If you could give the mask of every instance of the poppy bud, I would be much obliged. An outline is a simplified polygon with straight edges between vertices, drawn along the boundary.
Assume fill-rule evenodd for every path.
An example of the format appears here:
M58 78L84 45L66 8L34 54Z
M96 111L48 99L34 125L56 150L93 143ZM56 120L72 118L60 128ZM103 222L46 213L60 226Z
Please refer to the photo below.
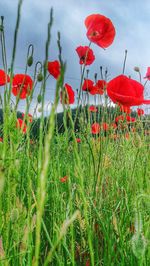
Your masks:
M37 81L41 82L43 80L43 76L42 73L39 73L37 76Z
M42 99L42 96L39 94L37 98L38 103L41 103Z
M135 73L136 72L140 72L140 68L136 66L134 68Z
M33 56L30 56L27 61L27 64L29 67L32 66L33 62Z
M95 82L97 82L97 74L96 72L94 76Z

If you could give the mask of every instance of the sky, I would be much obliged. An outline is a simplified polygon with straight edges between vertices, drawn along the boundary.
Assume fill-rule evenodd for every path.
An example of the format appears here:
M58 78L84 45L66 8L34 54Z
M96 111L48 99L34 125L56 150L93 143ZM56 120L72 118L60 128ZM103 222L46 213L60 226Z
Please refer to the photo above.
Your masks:
M24 0L22 5L21 16L17 45L17 51L15 63L15 73L23 73L25 66L27 50L29 44L34 44L34 62L39 61L43 62L45 53L45 44L47 36L47 25L49 18L49 12L51 7L53 7L54 13L54 20L52 30L52 35L49 52L49 62L58 59L57 36L57 32L61 31L61 39L63 58L67 63L67 68L65 82L71 84L75 91L79 87L80 79L80 71L79 60L75 50L79 45L88 45L89 42L86 36L86 29L84 23L85 18L91 14L101 14L111 19L116 29L116 36L112 45L104 50L94 44L92 46L96 59L90 68L90 72L89 76L92 80L94 73L99 73L100 66L108 69L109 77L111 79L122 73L123 62L124 58L124 51L128 49L128 54L125 74L129 75L133 78L138 80L138 76L134 69L135 66L140 67L142 76L144 78L148 66L150 66L149 31L149 23L150 1L132 0L71 0ZM8 66L10 64L13 44L14 31L16 22L18 0L0 0L0 15L4 15L5 19L5 28L7 55ZM46 105L50 106L49 103L53 101L55 92L55 80L51 76L46 92ZM148 85L145 93L150 99L150 89ZM32 76L34 72L34 66L29 71ZM24 101L19 106L21 110L24 108ZM34 104L36 101L36 95L35 93ZM2 63L0 60L0 67L2 67ZM144 106L148 109L149 107Z

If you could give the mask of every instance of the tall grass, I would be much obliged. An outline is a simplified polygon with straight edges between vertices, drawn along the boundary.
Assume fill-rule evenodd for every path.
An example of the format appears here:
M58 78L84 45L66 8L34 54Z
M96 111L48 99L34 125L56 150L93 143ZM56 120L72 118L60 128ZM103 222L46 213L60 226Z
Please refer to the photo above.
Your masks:
M44 108L47 73L45 65L40 70L43 77L41 84L41 100L42 104L39 136L31 141L30 136L31 126L28 120L27 127L27 133L23 134L16 126L17 108L11 109L11 89L14 70L17 39L22 1L19 1L17 19L14 40L14 44L10 74L11 78L10 87L5 86L4 97L2 103L4 119L1 129L4 141L0 143L0 265L45 265L93 265L132 265L150 265L150 248L149 244L150 234L150 168L149 135L145 135L142 118L138 120L136 124L137 133L130 131L126 127L125 132L121 130L114 137L114 131L107 133L102 131L98 137L91 134L90 123L92 118L90 112L85 120L84 108L82 112L76 111L79 118L81 131L76 132L72 112L69 106L64 106L64 133L59 134L55 122L55 114L59 100L59 94L64 82L66 65L62 60L61 56L60 33L58 37L59 58L61 62L61 74L57 82L54 105L45 125L44 120ZM48 31L45 52L45 62L47 62L49 54L50 34L53 18L52 9L48 26ZM1 24L1 39L4 69L7 73L4 29ZM99 118L103 121L111 122L106 98L105 104ZM32 100L32 95L27 99L24 120L26 120ZM80 138L81 142L77 143L76 138ZM35 71L35 85L37 74ZM81 83L84 77L81 76ZM116 115L119 110L116 108Z

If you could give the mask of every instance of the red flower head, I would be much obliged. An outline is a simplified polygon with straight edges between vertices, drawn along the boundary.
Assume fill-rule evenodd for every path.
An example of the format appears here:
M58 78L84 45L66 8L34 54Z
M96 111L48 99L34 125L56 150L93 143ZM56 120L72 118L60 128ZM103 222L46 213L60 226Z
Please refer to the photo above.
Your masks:
M128 106L120 105L120 111L125 113L130 114L131 113L131 109L130 106Z
M144 115L144 110L139 108L138 107L137 112L138 116L140 116Z
M56 61L48 62L48 71L55 79L59 79L58 78L60 75L60 71L61 69L60 64L58 60L54 60Z
M91 133L94 134L99 134L100 132L100 125L97 123L93 123L91 127Z
M33 121L33 118L31 114L28 114L28 118L30 123L34 122ZM22 113L22 117L26 116L24 115L26 114Z
M80 59L79 63L82 65L82 64L89 65L90 65L94 62L95 58L94 53L93 55L93 50L87 46L80 46L76 48L76 51Z
M81 139L80 138L76 138L76 142L79 143L81 143Z
M146 76L144 78L148 79L149 81L150 79L150 67L148 67L147 70Z
M0 137L0 142L3 142L3 138Z
M4 70L0 69L0 86L4 86L6 83L10 81L10 79L8 75L6 74Z
M60 99L61 103L68 104L73 104L75 100L75 94L71 86L67 84L64 85L64 89L63 93L62 90L60 94Z
M102 127L104 131L108 131L109 129L109 125L107 123L103 123L102 126Z
M94 82L93 81L89 79L85 79L83 85L82 84L82 89L83 91L87 91L90 92L93 88Z
M24 99L29 95L30 95L33 85L33 82L30 76L23 74L17 74L13 77L12 86L12 92L14 96L18 96L18 94L20 99Z
M107 91L108 95L114 103L119 103L126 106L134 106L144 104L150 104L150 100L145 100L144 97L143 93L144 91L144 86L143 86L138 82L124 75L120 75L110 81L107 85Z
M107 84L105 80L98 80L96 84L97 92L97 94L103 95L104 92L106 88Z
M61 183L65 183L68 179L68 176L63 176L65 177L61 177L60 180Z
M135 118L130 116L126 116L126 120L129 122L135 122L137 120Z
M27 125L26 124L22 119L18 118L17 120L16 127L21 129L22 133L24 133L25 134L27 130Z
M97 112L98 111L97 107L96 107L92 105L92 106L89 107L89 111L92 112Z
M118 115L115 119L115 122L118 123L120 121L124 121L124 117L125 116L121 115L119 117Z
M114 130L115 129L117 128L117 124L116 123L112 123L111 126Z
M87 38L92 42L103 48L106 48L111 45L114 39L115 35L115 28L110 19L102 15L98 14L91 14L93 15L89 15L85 20L85 25L87 29Z

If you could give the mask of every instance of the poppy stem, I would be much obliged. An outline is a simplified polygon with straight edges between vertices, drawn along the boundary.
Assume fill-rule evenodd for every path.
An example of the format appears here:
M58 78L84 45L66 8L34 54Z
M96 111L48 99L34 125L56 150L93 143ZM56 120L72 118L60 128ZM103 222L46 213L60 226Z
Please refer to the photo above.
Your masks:
M122 72L124 75L126 63L127 55L127 50L125 50L125 54L123 66L123 72Z

